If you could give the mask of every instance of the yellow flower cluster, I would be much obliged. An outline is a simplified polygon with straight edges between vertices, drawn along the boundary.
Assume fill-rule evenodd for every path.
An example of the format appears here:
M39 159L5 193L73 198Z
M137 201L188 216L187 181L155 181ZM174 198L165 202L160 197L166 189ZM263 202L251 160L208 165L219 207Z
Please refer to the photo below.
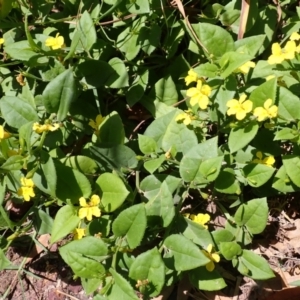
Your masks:
M45 44L47 46L52 48L52 50L55 50L60 49L64 47L64 40L63 36L60 36L58 32L55 37L50 37L46 39Z
M76 228L73 232L74 236L74 240L78 240L82 239L83 236L85 236L85 229L83 228Z
M34 184L32 179L28 179L24 177L23 176L20 180L22 185L18 190L17 192L18 196L22 196L26 202L30 200L30 197L34 197L35 196L34 189L33 191Z
M250 61L247 62L238 68L235 72L240 72L244 74L248 74L250 70L250 68L254 68L256 64L254 62Z
M0 126L0 142L2 139L6 139L10 137L11 135L11 134L5 131L3 126L1 124Z
M226 106L228 107L227 114L228 115L235 115L236 119L239 120L243 120L246 116L247 114L251 112L253 107L253 104L250 100L246 100L246 95L242 93L239 100L235 99L232 99L227 102ZM256 119L260 122L265 120L268 119L276 118L278 114L278 108L276 105L272 105L272 99L267 99L264 103L264 107L256 107L253 112L253 115L258 118Z
M272 166L275 162L275 160L273 156L266 156L264 159L263 156L262 152L258 151L256 154L256 158L251 162L258 164L263 164L267 166L272 167Z
M206 225L205 224L210 221L210 216L208 214L204 214L200 213L196 215L192 214L189 217L191 220L201 225L207 229L209 227Z
M272 99L267 99L264 104L264 107L256 107L253 113L257 118L259 122L263 121L268 118L270 119L272 118L276 118L278 113L278 108L276 105L272 105Z
M85 198L83 197L80 198L79 201L81 207L79 210L78 215L80 219L84 219L85 218L89 221L93 220L92 219L92 216L99 217L100 217L101 213L100 208L99 210L100 197L97 195L92 195L91 199L90 199L89 203L87 203Z
M0 48L3 43L4 45L4 38L0 38Z
M206 257L210 259L210 261L207 265L206 263L206 269L210 272L214 270L215 266L214 262L218 262L217 263L220 261L220 257L218 253L212 253L213 246L211 245L213 244L209 244L207 247L207 250L202 250L202 252Z
M99 135L99 128L100 124L104 122L105 118L104 116L103 118L101 114L98 114L96 117L95 121L91 119L90 118L90 122L87 124L90 126L94 129L96 135Z
M187 110L182 113L178 115L177 115L175 120L181 122L182 122L186 125L190 125L193 119L194 121L195 117L192 115L192 111L191 110Z
M195 106L197 104L202 110L206 109L209 103L209 97L211 93L211 89L209 85L203 83L205 82L203 79L199 78L196 72L192 70L190 70L185 78L186 85L188 85L192 82L196 82L197 83L196 87L189 88L187 91L186 95L190 98L190 102L191 106Z
M37 122L36 121L33 125L32 129L37 133L40 134L44 132L53 131L57 130L58 128L59 130L60 125L57 123L53 125L54 124L44 124L42 125Z
M279 43L274 43L272 46L272 54L269 56L268 61L269 64L279 64L283 62L285 60L289 60L294 58L295 57L295 53L300 53L300 45L296 45L296 41L300 40L300 36L297 32L293 32L291 36L290 35L290 39L282 49Z

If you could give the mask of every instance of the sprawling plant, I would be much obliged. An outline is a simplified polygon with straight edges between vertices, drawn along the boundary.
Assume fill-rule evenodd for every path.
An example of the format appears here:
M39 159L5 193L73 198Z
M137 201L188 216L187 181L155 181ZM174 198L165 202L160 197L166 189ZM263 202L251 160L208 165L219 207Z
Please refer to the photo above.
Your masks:
M299 191L300 185L300 100L299 77L300 29L299 9L295 10L293 0L285 1L281 9L283 21L278 18L278 8L266 1L222 1L213 4L208 1L122 0L0 1L0 97L1 122L0 131L0 205L1 239L0 266L5 269L10 263L5 257L5 252L18 235L51 233L51 243L64 241L59 253L81 282L87 294L94 293L94 299L138 299L137 290L147 299L160 293L165 286L169 286L187 276L194 287L204 290L218 290L225 287L224 268L261 281L274 276L266 260L251 250L253 235L262 233L266 226L268 217L267 197ZM18 220L12 219L5 207L26 202L31 205ZM223 224L215 224L216 217L224 218Z

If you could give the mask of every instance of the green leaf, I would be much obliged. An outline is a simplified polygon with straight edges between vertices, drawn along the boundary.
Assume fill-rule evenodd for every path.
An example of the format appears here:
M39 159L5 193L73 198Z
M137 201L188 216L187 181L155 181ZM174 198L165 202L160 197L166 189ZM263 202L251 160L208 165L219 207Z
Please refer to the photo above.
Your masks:
M172 221L175 215L175 211L172 194L169 190L167 183L164 181L161 185L159 192L150 200L146 203L146 212L148 217L154 221L152 222L157 224L155 225L159 225L162 224L163 227L167 227Z
M295 95L290 91L284 87L280 87L278 97L279 97L278 108L278 116L283 119L287 121L295 121L300 119L300 104L299 97Z
M296 186L300 187L300 160L299 156L293 155L285 155L283 156L282 157L283 165L284 165L286 172L292 181Z
M34 182L37 187L42 191L54 197L56 196L57 181L57 177L56 170L53 160L47 152L41 150L39 159L40 163L38 168L34 174L33 179Z
M94 292L100 287L103 280L102 278L81 278L81 282L83 289L84 287L84 292L88 295ZM94 296L93 300L96 298ZM106 297L105 299L107 299Z
M5 96L1 98L0 105L2 115L5 116L5 120L8 124L8 125L12 127L19 128L23 125L30 122L37 122L39 119L35 109L29 104L21 99L17 97L9 96Z
M144 134L145 135L153 138L157 143L158 148L162 148L166 153L171 147L175 147L178 152L187 153L192 147L197 145L197 138L194 132L190 130L182 123L178 123L175 121L176 115L181 112L174 110L173 111L153 121L150 125L146 130Z
M65 245L59 249L60 254L65 262L70 266L75 275L79 276L83 278L100 278L105 276L106 271L102 264L98 260L102 258L107 255L108 250L106 245L101 239L94 237L89 236L82 239L73 241Z
M8 171L15 170L19 170L23 168L24 162L24 157L20 155L14 155L10 157L0 166L0 169Z
M65 119L69 111L71 104L75 99L77 95L76 90L76 83L73 74L72 68L68 69L59 75L54 79L48 83L43 92L43 101L46 109L48 113L56 113L58 121L61 121Z
M243 168L243 172L250 186L255 187L259 187L266 183L272 176L275 171L275 169L269 166L262 164L258 164L250 163Z
M139 41L141 44L141 49L148 55L149 55L159 47L161 35L161 27L157 24L151 23L153 24L148 24L151 26L149 27L142 27L139 33Z
M228 140L228 145L231 153L233 153L243 148L249 144L254 138L258 131L259 127L259 126L256 121L251 121L253 122L250 122L246 125L240 128L233 128L230 132Z
M130 107L131 107L139 101L142 97L143 96L148 83L149 73L148 69L147 71L146 69L141 75L137 75L137 76L133 82L130 86L126 94L126 100Z
M63 164L81 172L81 173L88 174L94 174L98 169L98 167L95 161L92 159L88 157L80 155L76 155L78 156L69 156L60 160Z
M150 175L146 177L142 180L140 184L140 188L143 192L143 196L147 198L148 199L150 199L156 196L160 190L161 185L163 181L165 181L171 194L176 191L181 181L181 179L173 176L171 175L160 174L156 174L154 175Z
M218 137L214 137L199 144L191 148L183 157L180 163L180 175L185 182L190 182L196 179L199 174L202 162L211 158L216 158L218 155ZM203 173L208 170L210 163L208 161L202 168ZM215 173L218 173L220 158L217 158L215 167L216 169ZM210 174L213 176L213 173Z
M207 62L199 65L196 67L192 69L197 73L198 77L206 77L213 78L217 76L218 68L216 65L212 64Z
M99 134L98 136L94 135L95 139L94 143L97 140L104 145L113 146L119 145L124 143L125 133L123 124L122 120L117 112L113 111L113 112L106 116L104 121L100 124L99 129Z
M209 231L203 226L189 219L182 216L178 216L177 223L178 221L178 228L179 230L183 235L194 243L200 246L205 249L206 249L209 244L213 244L213 241Z
M169 76L165 78L161 78L158 82L157 81L154 88L155 90L155 98L160 102L162 102L170 106L174 104L178 101L178 95L176 89L176 87L173 81L171 76Z
M139 42L138 43L139 36L139 32L142 26L144 26L144 19L142 16L141 18L137 18L132 24L131 26L126 27L124 31L120 33L118 37L117 38L116 45L125 55L126 59L130 61L134 59L136 57L140 50L141 46Z
M233 169L229 168L226 168L222 170L221 171L215 182L215 189L220 192L222 193L229 194L236 194L240 195L241 191L238 181L236 179L235 173Z
M118 80L118 76L115 70L106 62L98 60L88 60L79 64L78 69L78 71L83 78L82 82L87 84L91 86L91 88L97 87L101 87L107 84L107 82L113 83L114 82ZM99 70L101 70L101 76L99 76Z
M216 270L210 271L207 270L206 267L200 267L193 270L189 271L189 278L194 287L195 287L202 290L211 291L215 291L223 289L227 285L222 277Z
M274 141L279 140L292 140L298 137L299 135L298 131L295 130L291 128L287 128L287 127L276 132L274 139Z
M115 169L120 170L121 168L125 168L132 169L137 167L138 163L135 152L130 148L124 145L118 145L114 147L102 148L97 146L89 145L88 149L84 153L92 157L98 165L103 172L108 171Z
M108 271L112 274L114 281L114 283L109 291L108 290L107 296L109 300L114 300L118 299L127 300L139 300L131 285L119 274L113 269L112 268Z
M228 260L232 260L234 257L242 254L242 249L240 245L238 243L234 242L221 242L219 246L220 251L223 256Z
M245 225L249 231L253 234L258 234L262 232L265 228L267 223L268 213L268 207L267 203L266 198L261 198L257 199L251 200L241 205L236 212L234 216L235 222L240 226Z
M263 35L257 35L253 36L245 37L236 41L235 42L235 46L236 52L243 53L247 54L253 57L255 57L257 53L262 46L265 38L266 36L262 34Z
M164 242L164 246L169 250L171 255L173 255L174 259L174 264L175 270L180 271L185 271L189 270L194 269L200 266L203 266L210 262L210 261L201 251L195 244L185 237L181 235L177 234L172 234L166 238Z
M121 206L129 194L129 192L123 182L117 175L109 173L104 173L99 176L96 182L96 187L100 190L101 194L100 199L101 197L101 204L105 212L112 212Z
M135 281L140 280L147 280L150 282L145 286L145 290L143 293L149 296L157 296L161 291L165 283L165 267L163 261L159 252L156 247L152 249L147 251L143 253L136 257L131 266L129 272L129 277Z
M0 249L0 271L1 271L5 269L10 266L11 266L11 262L7 259L2 249Z
M126 237L129 246L132 249L136 248L140 244L145 232L147 224L147 220L146 215L145 206L142 202L141 204L134 205L124 210L119 214L115 220L112 225L112 229L115 236L118 237L122 236Z
M118 89L123 87L127 87L129 85L128 80L128 75L126 67L123 61L120 59L116 57L114 57L108 62L109 64L115 71L118 77L115 80L115 76L109 78L107 82L106 83L110 88L114 88Z
M26 61L37 61L41 56L41 55L33 51L30 46L27 40L22 40L24 41L19 41L8 45L4 47L5 52L12 58L17 60Z
M275 277L273 272L270 267L267 261L263 258L252 251L248 250L243 250L243 254L239 258L239 262L243 264L248 270L248 272L243 274L257 280L264 280Z
M85 175L78 171L71 168L72 167L65 166L58 161L54 161L57 176L56 197L65 202L69 199L74 203L78 203L80 197L88 198L91 193L91 186L89 181Z
M81 16L80 20L79 21L77 29L80 35L79 41L79 45L84 48L85 51L89 51L97 39L97 36L93 21L90 15L86 9Z
M51 216L42 210L40 208L39 210L35 210L35 221L38 233L39 235L44 234L51 233L53 226L53 220Z
M219 157L210 158L206 160L205 160L200 164L199 171L204 178L210 182L214 181L218 176L219 175L223 160L224 157L222 156L217 156Z
M249 98L253 103L253 109L257 107L263 107L266 100L268 99L272 99L274 105L276 97L276 91L277 83L276 78L270 80L265 82L258 87L250 94Z
M212 232L213 239L215 243L215 244L219 245L222 242L229 242L233 240L234 239L234 235L228 230L224 229L220 229Z
M149 0L136 0L134 1L128 1L130 2L126 4L126 7L130 13L135 14L146 14L150 12Z
M220 65L222 69L221 77L224 78L228 77L229 75L235 71L244 64L252 59L253 57L243 53L231 52L226 52L221 58L219 62Z
M232 37L229 32L219 26L207 23L200 23L196 24L191 24L197 36L201 42L208 52L207 55L212 55L214 59L220 58L225 53L230 51L234 51L234 42Z
M62 207L61 207L56 214L53 224L52 228L51 237L50 243L52 244L56 242L64 237L68 234L72 232L78 225L80 221L80 219L77 214L77 209L71 206L67 205L66 205Z
M13 6L12 7L13 0L6 0L1 2L0 11L0 19L4 19L10 12ZM0 269L1 271L1 267Z
M165 155L163 154L158 157L159 158L149 160L149 161L144 162L144 168L151 174L153 174L163 163L166 159Z
M291 181L286 172L284 165L282 166L281 166L276 174L275 174L272 187L277 190L283 193L291 193L299 190L299 187L298 187Z
M157 146L156 142L153 138L143 135L138 134L138 139L139 147L140 149L143 154L150 154L156 152L157 148Z

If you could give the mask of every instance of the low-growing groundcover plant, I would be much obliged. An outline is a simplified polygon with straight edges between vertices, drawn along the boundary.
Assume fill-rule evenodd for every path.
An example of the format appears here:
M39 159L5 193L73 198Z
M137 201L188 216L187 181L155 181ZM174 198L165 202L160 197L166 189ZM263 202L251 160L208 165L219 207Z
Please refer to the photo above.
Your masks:
M159 295L164 287L175 284L187 276L193 287L210 291L223 289L226 285L224 270L261 280L273 277L273 272L264 258L250 250L254 235L262 233L266 226L268 215L267 197L278 196L298 191L300 187L300 91L299 87L300 29L299 9L293 0L278 2L277 6L271 1L226 1L108 0L14 1L0 0L0 105L1 115L0 138L0 187L1 237L0 266L3 270L11 265L5 254L15 239L23 235L51 233L51 243L62 242L59 253L81 282L86 293L94 295L94 299L147 299ZM30 208L17 220L11 219L6 205L7 201L17 204L30 203ZM216 216L226 217L225 227L217 228L213 222ZM216 208L214 214L207 210L208 205Z

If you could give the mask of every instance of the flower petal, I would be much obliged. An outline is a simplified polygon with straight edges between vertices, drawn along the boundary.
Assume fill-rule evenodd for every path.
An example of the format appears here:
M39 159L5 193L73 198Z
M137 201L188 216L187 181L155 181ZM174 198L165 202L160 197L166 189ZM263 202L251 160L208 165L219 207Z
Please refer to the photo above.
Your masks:
M100 202L100 197L97 195L92 195L90 202L90 206L97 206Z
M81 197L79 200L80 206L83 207L88 207L86 200L84 197Z
M206 267L207 271L211 272L212 271L214 270L215 266L214 262L212 261L210 261L210 262L206 264Z

